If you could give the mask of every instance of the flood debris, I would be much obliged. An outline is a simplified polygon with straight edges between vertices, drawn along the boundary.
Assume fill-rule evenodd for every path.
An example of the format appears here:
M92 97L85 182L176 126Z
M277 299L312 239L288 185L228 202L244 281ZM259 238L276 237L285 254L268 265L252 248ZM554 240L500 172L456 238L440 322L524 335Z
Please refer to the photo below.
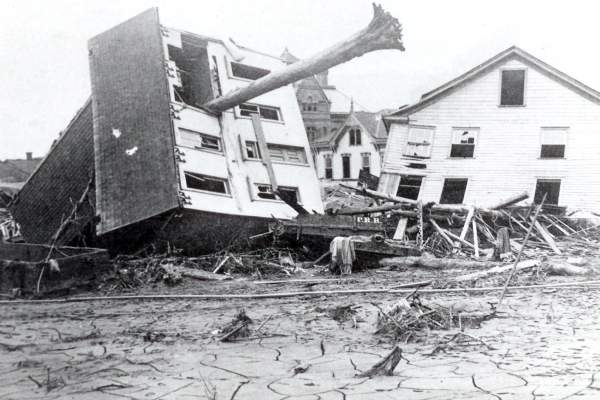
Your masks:
M375 376L392 376L395 369L398 364L403 357L402 354L402 350L399 346L395 346L393 350L381 360L375 364L368 370L361 373L356 376L359 377L367 377L371 378Z
M248 317L244 309L242 309L237 312L232 320L228 323L216 331L214 333L220 336L219 339L221 342L225 342L230 341L237 338L245 338L250 336L251 332L248 326L254 322L250 317Z

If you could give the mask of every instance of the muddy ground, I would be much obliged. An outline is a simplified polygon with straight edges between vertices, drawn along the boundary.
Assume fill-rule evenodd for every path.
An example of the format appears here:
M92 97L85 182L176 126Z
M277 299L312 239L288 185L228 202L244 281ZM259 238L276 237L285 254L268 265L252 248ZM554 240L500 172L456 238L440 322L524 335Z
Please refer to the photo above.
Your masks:
M0 399L408 399L600 399L600 382L595 378L600 366L600 315L596 309L600 296L596 288L580 289L540 289L509 292L497 318L484 322L479 329L466 329L465 333L482 341L475 341L465 336L443 346L458 330L434 331L417 343L398 343L404 355L393 376L369 379L356 376L386 355L397 343L391 338L374 335L377 309L373 303L383 306L394 302L399 295L388 294L313 296L278 299L212 301L204 300L113 301L69 303L0 305ZM309 286L297 283L258 285L245 278L222 282L189 281L175 288L148 287L135 293L242 293L388 287L440 276L436 273L371 270L354 274L350 278ZM254 321L253 330L262 325L260 335L227 343L218 341L214 331L229 321L242 307ZM422 300L451 303L465 300L477 305L497 301L498 293L422 294ZM331 307L357 305L357 316L344 322L335 321L329 313ZM566 282L584 278L552 278L546 282ZM310 277L314 272L310 270L296 278Z

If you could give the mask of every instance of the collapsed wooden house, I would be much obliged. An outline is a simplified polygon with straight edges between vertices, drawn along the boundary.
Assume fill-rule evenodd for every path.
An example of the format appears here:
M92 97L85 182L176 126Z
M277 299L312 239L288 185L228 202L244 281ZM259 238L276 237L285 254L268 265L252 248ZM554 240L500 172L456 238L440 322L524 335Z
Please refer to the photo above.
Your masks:
M291 219L299 213L321 213L323 209L318 182L301 116L291 83L378 49L403 49L400 23L379 6L374 6L374 17L368 26L349 38L311 58L288 65L282 60L235 44L162 26L159 21L157 9L151 9L91 39L89 43L89 57L92 88L91 97L73 119L9 208L21 226L25 240L35 243L71 243L77 240L120 249L130 249L157 240L191 252L217 248L253 232L264 232L271 219Z

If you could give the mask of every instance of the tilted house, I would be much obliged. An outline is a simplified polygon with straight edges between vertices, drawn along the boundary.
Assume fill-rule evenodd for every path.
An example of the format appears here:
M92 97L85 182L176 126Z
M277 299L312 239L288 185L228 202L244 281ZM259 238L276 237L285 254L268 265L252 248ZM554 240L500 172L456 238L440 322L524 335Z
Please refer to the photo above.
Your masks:
M587 209L600 209L600 93L543 62L518 47L511 47L455 79L423 95L420 101L385 117L390 127L379 191L408 198L445 203L467 203L485 206L526 190L539 203L545 193L547 203Z
M376 176L380 175L381 162L387 139L387 131L380 113L373 113L362 111L355 111L351 105L349 114L342 125L323 139L312 144L318 176L324 183L338 181L357 181L361 170Z
M202 105L223 94L248 85L261 77L286 66L283 60L232 43L161 26L156 9L151 9L91 39L89 43L89 53L92 90L91 98L77 114L21 191L11 210L22 227L26 241L48 243L82 197L87 193L61 239L65 243L86 232L102 238L104 245L135 246L154 238L162 239L179 248L226 246L236 237L267 230L267 222L274 218L291 220L298 212L290 204L298 204L310 212L323 212L323 207L309 146L293 87L289 85L267 92L219 113L210 113ZM272 189L277 182L277 195Z

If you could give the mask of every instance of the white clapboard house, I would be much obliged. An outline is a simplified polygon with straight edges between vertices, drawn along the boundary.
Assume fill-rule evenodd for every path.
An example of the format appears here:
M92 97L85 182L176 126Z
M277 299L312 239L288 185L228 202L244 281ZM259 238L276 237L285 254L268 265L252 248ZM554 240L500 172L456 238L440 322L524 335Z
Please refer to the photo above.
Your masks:
M526 190L537 202L547 193L547 203L583 209L600 209L600 93L536 58L518 47L511 47L451 81L423 95L416 104L404 107L385 118L389 126L389 136L378 190L404 197L448 204L465 203L485 206Z

